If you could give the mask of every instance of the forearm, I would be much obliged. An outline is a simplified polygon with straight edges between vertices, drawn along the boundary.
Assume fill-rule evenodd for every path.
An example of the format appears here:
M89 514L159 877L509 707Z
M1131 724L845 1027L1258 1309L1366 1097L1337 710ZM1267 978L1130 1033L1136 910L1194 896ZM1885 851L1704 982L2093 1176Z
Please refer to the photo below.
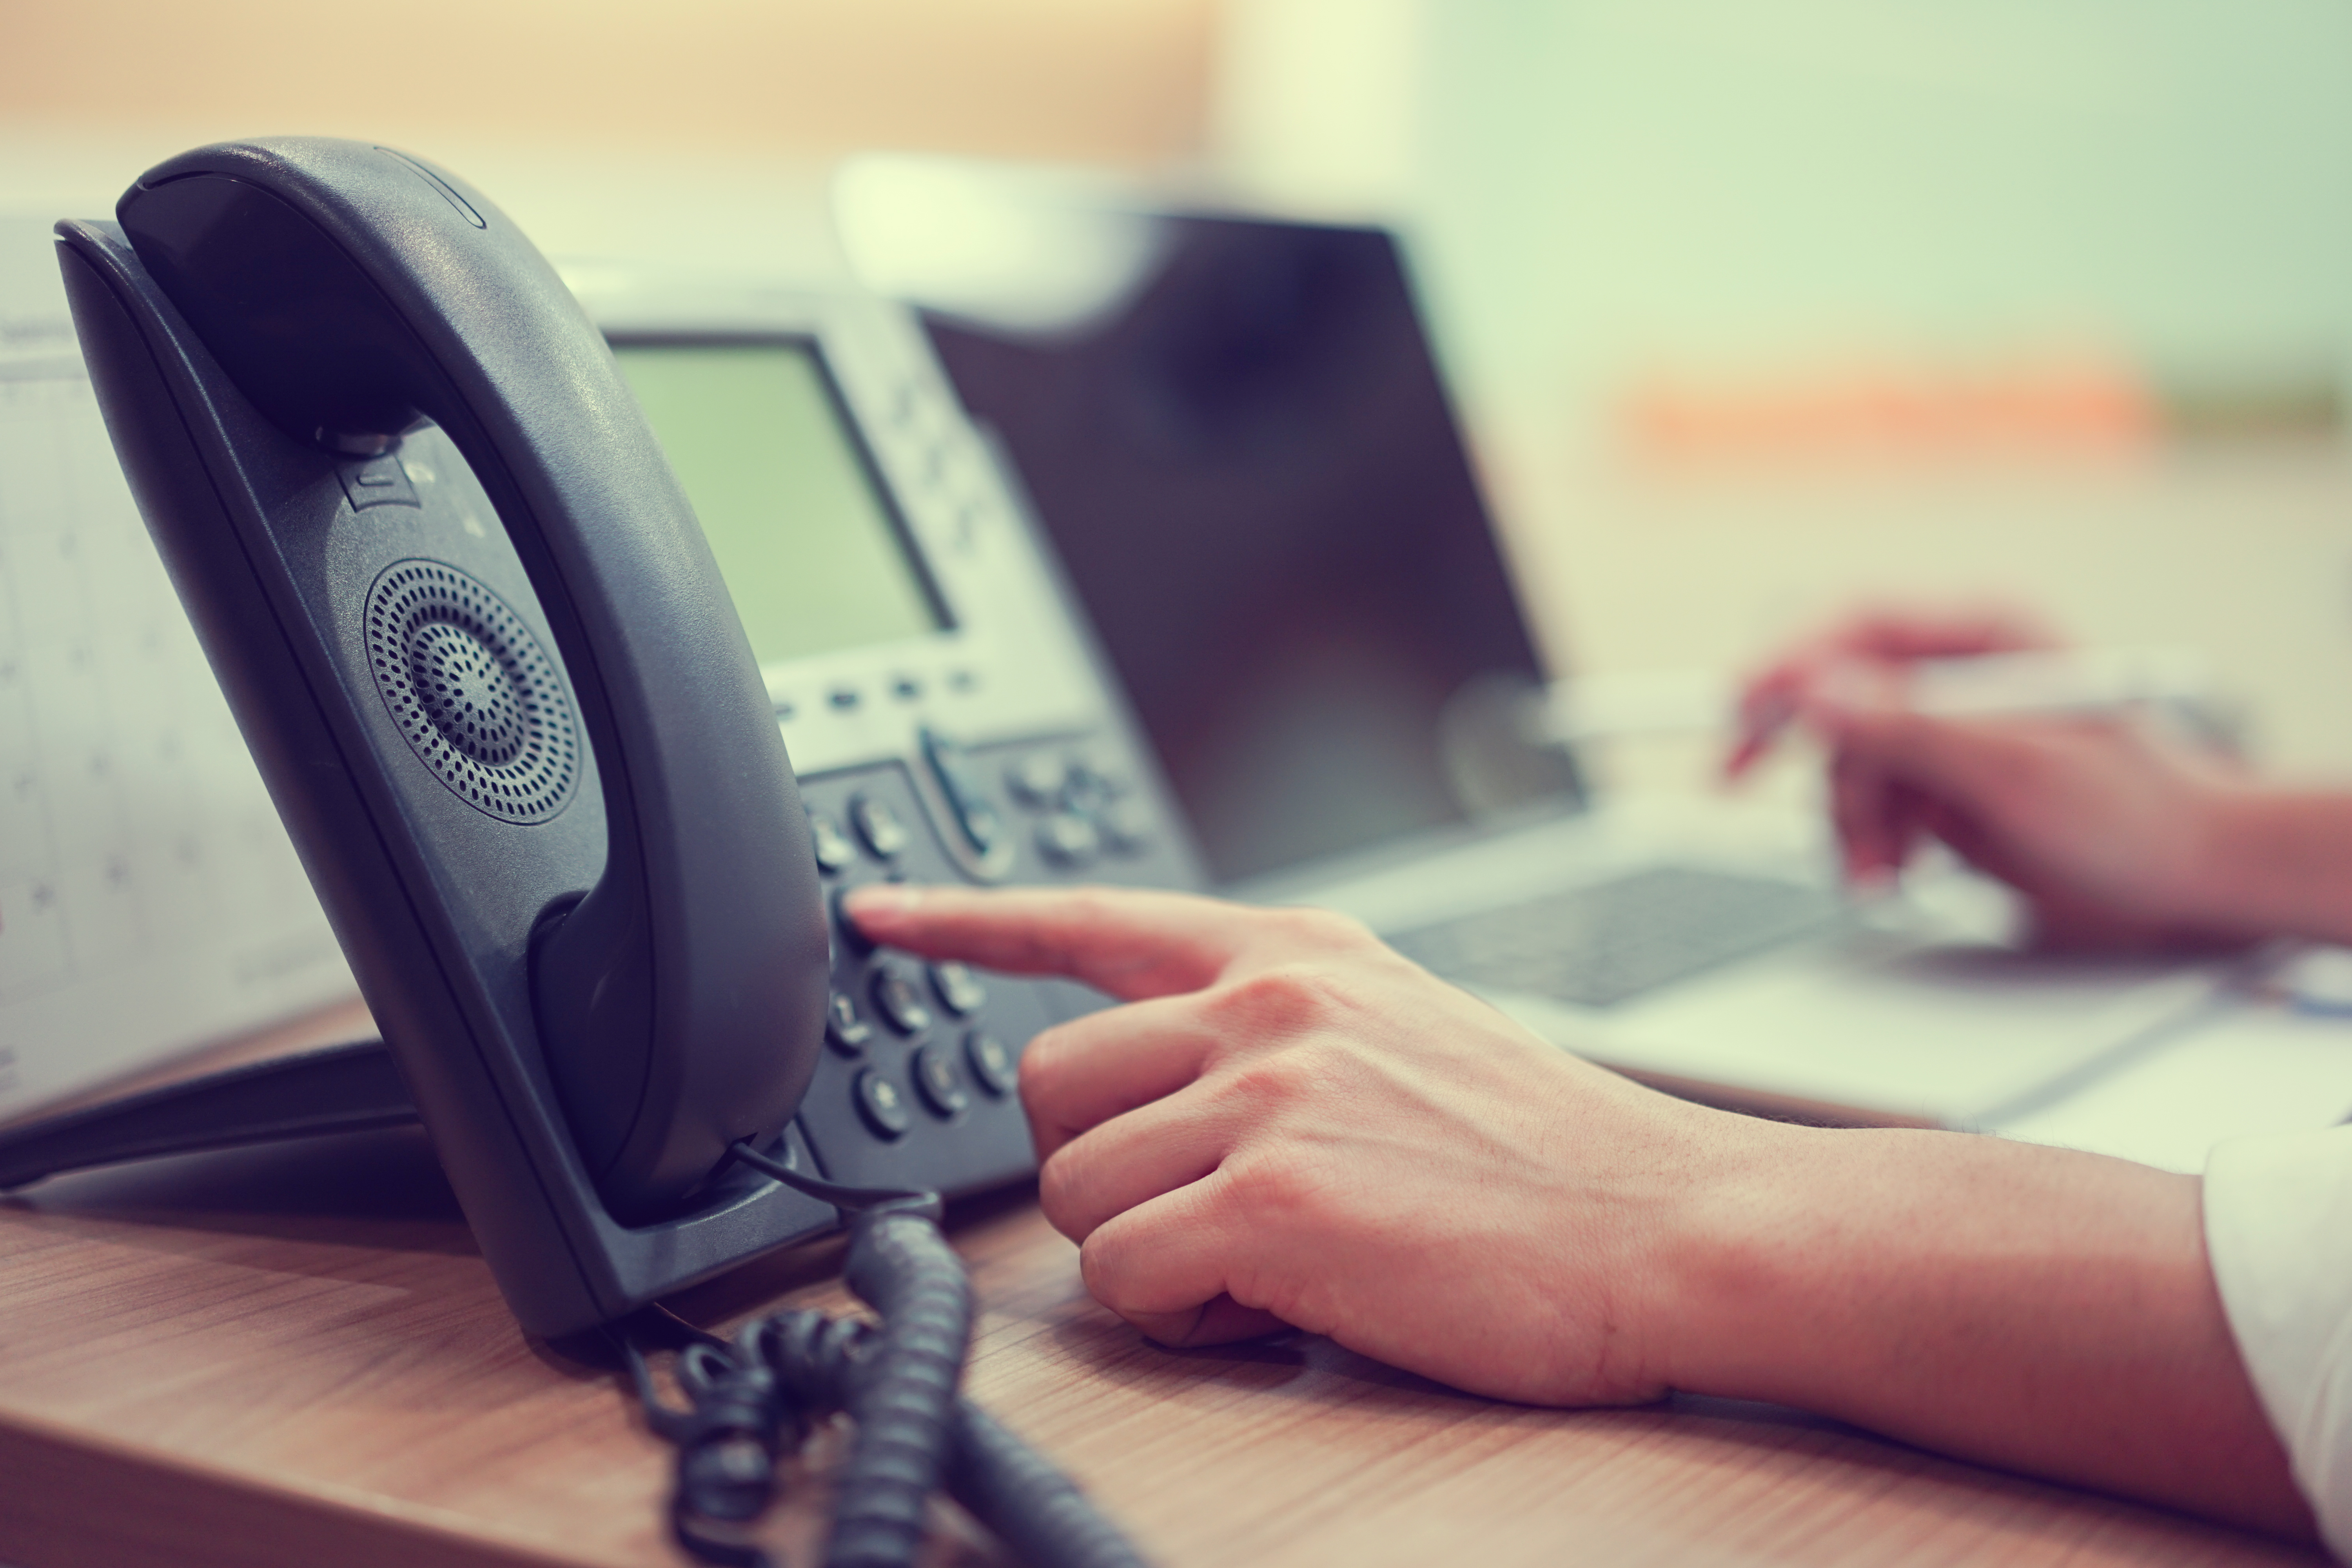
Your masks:
M2217 795L2208 813L2209 826L2191 901L2200 917L2248 934L2293 936L2352 944L2352 794L2249 789L2231 789Z
M2101 1157L1963 1134L1774 1129L1749 1141L1706 1191L1678 1256L1670 1383L1681 1389L1794 1404L1943 1452L2285 1532L2310 1535L2313 1526L2239 1357L2205 1257L2198 1181Z

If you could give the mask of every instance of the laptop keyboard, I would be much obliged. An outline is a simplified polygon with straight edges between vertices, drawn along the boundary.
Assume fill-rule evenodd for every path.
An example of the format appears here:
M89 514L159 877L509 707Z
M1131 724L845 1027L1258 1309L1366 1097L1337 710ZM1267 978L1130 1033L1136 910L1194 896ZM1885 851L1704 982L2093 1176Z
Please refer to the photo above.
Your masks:
M1484 910L1389 938L1398 951L1447 979L1475 987L1531 993L1585 1006L1606 1007L1666 984L1838 924L1845 906L1833 893L1784 880L1670 865L1652 868L1517 905Z

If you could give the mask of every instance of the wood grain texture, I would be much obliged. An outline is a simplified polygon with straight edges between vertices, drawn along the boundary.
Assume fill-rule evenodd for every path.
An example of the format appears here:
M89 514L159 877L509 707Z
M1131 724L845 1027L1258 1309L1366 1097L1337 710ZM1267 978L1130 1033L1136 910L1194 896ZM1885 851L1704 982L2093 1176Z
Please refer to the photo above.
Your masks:
M58 1180L0 1206L0 1560L28 1568L341 1563L418 1568L677 1563L659 1526L667 1465L595 1344L527 1342L509 1320L419 1133L383 1132L177 1159ZM2314 1563L2316 1553L2158 1511L1952 1463L1783 1410L1691 1399L1630 1411L1556 1412L1467 1398L1307 1338L1181 1354L1154 1349L1085 1297L1072 1249L1019 1192L960 1210L953 1226L983 1301L969 1387L998 1415L1056 1457L1164 1563ZM836 1242L781 1253L677 1298L677 1310L714 1328L787 1302L842 1307ZM766 1534L793 1565L812 1562L834 1439L819 1445ZM992 1563L993 1552L944 1508L933 1563Z

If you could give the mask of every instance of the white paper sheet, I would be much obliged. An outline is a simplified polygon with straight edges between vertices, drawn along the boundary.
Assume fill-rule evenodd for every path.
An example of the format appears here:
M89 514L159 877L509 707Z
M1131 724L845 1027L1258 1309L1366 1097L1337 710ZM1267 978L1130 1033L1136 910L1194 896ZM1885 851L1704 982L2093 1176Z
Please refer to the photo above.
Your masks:
M199 1044L351 994L352 981L133 505L105 432L72 333L46 219L0 215L0 1119Z

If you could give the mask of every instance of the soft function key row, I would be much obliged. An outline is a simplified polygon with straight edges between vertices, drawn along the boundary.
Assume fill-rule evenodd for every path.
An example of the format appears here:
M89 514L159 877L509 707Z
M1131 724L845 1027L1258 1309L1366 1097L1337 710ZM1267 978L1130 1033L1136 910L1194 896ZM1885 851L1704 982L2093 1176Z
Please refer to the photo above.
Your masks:
M913 832L886 799L862 791L851 796L846 810L849 831L827 813L812 809L809 813L813 848L821 873L838 877L856 864L860 846L876 859L892 868L913 844ZM985 858L997 849L1005 831L1004 820L963 748L948 736L926 727L920 733L921 753L950 807L955 828L970 852Z
M1046 864L1061 870L1082 869L1105 855L1135 855L1150 847L1153 835L1150 813L1125 776L1104 767L1089 755L1041 750L1015 758L1005 771L1004 783L1011 798L1035 818L1031 834L1036 852ZM856 865L860 848L893 870L912 842L912 831L887 800L862 792L847 802L847 828L827 813L813 809L809 814L813 847L819 868L827 877L838 877ZM973 852L984 856L995 850L1006 832L1006 821L985 789L969 754L950 739L927 729L921 736L925 757L950 807L961 837Z

